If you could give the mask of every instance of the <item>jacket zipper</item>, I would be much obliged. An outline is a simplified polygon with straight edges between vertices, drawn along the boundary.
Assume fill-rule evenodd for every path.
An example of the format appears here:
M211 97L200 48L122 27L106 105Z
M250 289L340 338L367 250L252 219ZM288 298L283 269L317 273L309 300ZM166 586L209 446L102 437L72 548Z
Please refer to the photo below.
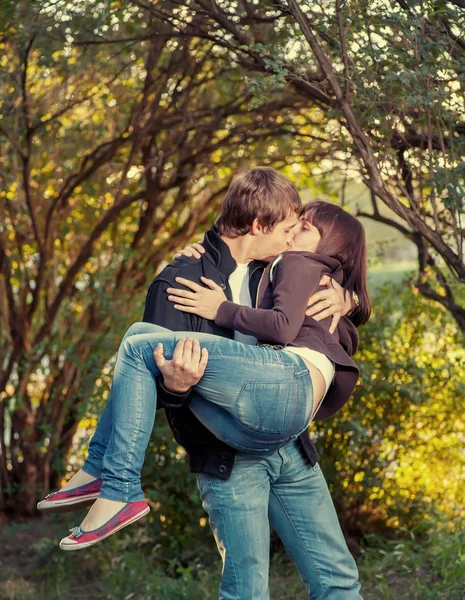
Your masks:
M266 268L265 268L258 285L257 290L256 301L255 305L257 308L258 303L258 299L260 288L265 272ZM282 257L282 254L280 254L277 258ZM254 271L254 273L256 269L257 270L256 268ZM278 259L274 259L276 260Z
M264 271L259 281L259 285L258 283L256 298L255 307L257 307L258 303L259 292L260 290L260 286L262 282L265 272L266 271Z

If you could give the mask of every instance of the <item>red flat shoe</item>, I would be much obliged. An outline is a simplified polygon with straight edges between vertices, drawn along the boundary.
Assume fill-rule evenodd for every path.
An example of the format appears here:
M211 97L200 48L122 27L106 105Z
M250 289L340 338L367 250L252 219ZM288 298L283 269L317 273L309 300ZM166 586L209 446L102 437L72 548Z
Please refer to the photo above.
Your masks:
M121 510L102 526L96 529L89 531L84 531L78 526L69 531L73 532L67 537L62 539L60 543L60 549L67 551L73 551L87 548L95 544L112 535L124 527L138 520L150 512L150 508L145 500L141 501L127 503Z
M52 492L43 500L37 504L37 509L45 513L59 513L77 510L94 502L99 496L102 484L102 479L97 479L91 482L69 490Z

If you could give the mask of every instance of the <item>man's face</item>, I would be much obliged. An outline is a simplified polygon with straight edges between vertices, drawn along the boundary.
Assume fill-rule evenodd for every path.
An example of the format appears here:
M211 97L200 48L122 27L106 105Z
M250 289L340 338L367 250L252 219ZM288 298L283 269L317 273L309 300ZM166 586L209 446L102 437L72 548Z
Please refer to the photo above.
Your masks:
M257 260L270 261L279 254L287 250L291 250L293 245L295 232L294 228L298 223L298 215L294 213L285 220L277 224L272 231L265 232L261 232L257 245L257 252L261 256L256 256Z

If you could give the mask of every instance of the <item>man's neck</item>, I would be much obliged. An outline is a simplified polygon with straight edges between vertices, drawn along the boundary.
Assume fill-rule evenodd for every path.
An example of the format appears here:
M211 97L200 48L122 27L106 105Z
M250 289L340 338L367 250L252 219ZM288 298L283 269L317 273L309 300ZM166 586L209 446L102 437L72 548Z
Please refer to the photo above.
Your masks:
M228 238L222 235L219 236L225 244L229 247L231 254L235 261L239 264L247 264L254 260L252 239L248 235L244 235L237 238Z

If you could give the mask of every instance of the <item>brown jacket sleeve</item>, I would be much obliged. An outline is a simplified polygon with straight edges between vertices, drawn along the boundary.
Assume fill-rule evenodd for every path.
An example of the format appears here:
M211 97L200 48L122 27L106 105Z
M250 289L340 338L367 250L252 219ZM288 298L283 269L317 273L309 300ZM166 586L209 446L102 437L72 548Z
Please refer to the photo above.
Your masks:
M329 271L325 265L301 255L284 255L273 270L273 309L256 309L240 305L227 301L221 304L215 321L217 325L233 329L245 334L253 335L262 341L274 342L280 344L288 344L295 340L304 320L309 297L318 290L321 276Z

